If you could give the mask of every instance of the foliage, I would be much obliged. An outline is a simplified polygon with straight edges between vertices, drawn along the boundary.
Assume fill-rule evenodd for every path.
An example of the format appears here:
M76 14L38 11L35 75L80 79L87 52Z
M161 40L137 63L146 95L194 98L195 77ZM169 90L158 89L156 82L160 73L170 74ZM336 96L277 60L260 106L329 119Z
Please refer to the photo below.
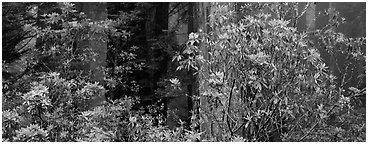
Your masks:
M46 13L38 17L41 21L26 26L27 33L36 34L38 38L36 48L31 48L29 53L20 60L25 70L16 76L4 81L3 94L3 141L185 141L199 137L182 128L171 130L163 126L155 124L156 120L161 118L151 117L155 114L144 114L141 108L137 108L139 100L125 96L118 96L123 98L115 101L111 100L101 103L94 103L98 99L104 97L107 92L112 90L117 86L121 85L127 90L137 92L139 87L133 79L124 79L134 72L142 68L143 62L137 61L135 52L138 48L130 43L128 30L125 26L131 24L127 21L137 20L136 11L131 14L122 13L120 18L114 21L109 20L98 22L92 22L86 18L84 13L80 13L75 10L72 3L37 3L31 7L39 8L43 5L50 6L51 11L55 10L58 12ZM114 54L107 71L109 77L106 80L106 88L98 83L92 82L87 73L80 68L85 61L94 60L94 52L88 49L81 53L75 45L76 41L85 40L91 35L104 34L108 35L109 51ZM156 112L152 106L149 111Z
M230 8L226 5L218 5L210 15L208 24L209 28L208 32L190 33L186 48L181 54L174 57L180 64L179 69L197 70L200 79L201 103L205 103L209 107L201 107L200 121L213 124L216 130L206 131L211 138L215 138L221 141L225 140L227 136L242 135L246 141L302 141L308 139L308 141L318 141L315 128L334 136L337 132L327 130L338 128L327 124L326 120L332 115L347 109L351 110L350 97L344 93L344 89L340 87L336 88L335 81L336 77L331 74L320 56L319 48L312 39L313 34L324 42L329 38L327 47L333 47L336 42L345 46L349 46L353 51L341 50L354 56L358 59L364 60L362 49L365 44L365 39L354 40L346 38L340 33L334 33L331 27L336 26L332 23L325 28L312 34L298 31L289 25L289 21L283 19L282 14L278 13L278 19L271 19L269 14L260 13L252 15L247 15L238 22L234 22ZM281 7L270 4L262 7L276 8L279 12ZM345 134L344 140L350 141ZM366 138L361 137L354 140L361 140ZM225 137L217 137L221 134ZM186 54L188 58L183 59ZM253 5L245 5L251 7ZM339 134L341 140L342 135Z
M194 87L193 77L183 76L194 72L199 79L200 95L190 94L194 101L199 101L203 104L208 104L192 115L190 131L181 120L178 127L172 130L165 126L166 118L158 112L163 107L151 106L142 107L138 98L140 87L136 73L146 68L152 70L158 67L151 63L147 65L142 58L142 49L133 42L137 37L131 37L138 32L137 24L142 22L142 11L144 7L139 4L130 11L119 12L116 18L92 23L83 12L76 11L73 3L4 3L3 14L5 9L3 40L6 44L2 52L7 56L3 63L3 70L8 71L13 63L18 64L21 70L12 77L6 77L2 83L3 105L2 121L3 141L37 142L42 141L99 141L151 141L155 142L172 141L339 141L365 141L365 115L358 111L356 106L361 96L365 94L365 89L360 89L366 83L360 80L352 88L345 85L357 79L344 77L349 74L342 74L342 78L332 75L321 57L321 51L326 51L332 55L341 55L350 62L343 66L341 73L347 73L359 65L365 67L365 38L348 38L333 29L344 21L336 12L331 14L336 15L327 26L319 30L307 32L296 31L295 25L304 11L297 11L297 3L248 3L243 6L245 17L235 18L231 8L225 5L218 5L209 17L208 28L189 35L189 40L183 52L172 58L179 62L169 66L167 74L158 84L160 88L156 90L156 94L166 98L187 95L190 85ZM83 69L87 62L96 60L96 53L90 49L80 49L76 42L96 39L106 41L108 46L108 57L106 69L106 79L101 83L94 82L90 77L91 73ZM172 47L172 38L167 40L158 40L152 45L171 57L181 46ZM211 124L214 131L196 131L195 127L204 123ZM365 78L365 71L357 71L358 78ZM172 73L176 70L186 69L190 72ZM263 13L269 10L276 19L272 19L268 14ZM164 41L169 41L169 45L161 45ZM33 42L35 46L28 46L28 42ZM154 57L162 60L164 56ZM104 101L106 95L108 100Z
M87 104L91 104L88 99L92 96L102 95L105 91L103 87L97 84L90 83L84 80L67 80L60 77L58 73L50 73L45 74L32 84L32 88L29 92L22 94L22 104L12 109L8 109L3 112L3 135L4 141L186 141L199 139L199 135L183 129L183 127L173 130L160 125L158 126L153 124L155 119L148 114L143 114L143 111L132 109L138 103L137 99L130 98L126 97L111 103L106 102L92 109L86 109Z
M107 32L108 42L107 57L106 76L107 84L107 88L110 91L109 98L113 100L128 95L135 95L141 88L135 75L138 72L143 70L146 66L145 62L139 55L142 53L139 46L135 41L139 31L139 26L137 23L143 21L142 14L141 5L134 3L123 3L119 5L129 10L120 11L115 15L110 16L113 24L113 31Z

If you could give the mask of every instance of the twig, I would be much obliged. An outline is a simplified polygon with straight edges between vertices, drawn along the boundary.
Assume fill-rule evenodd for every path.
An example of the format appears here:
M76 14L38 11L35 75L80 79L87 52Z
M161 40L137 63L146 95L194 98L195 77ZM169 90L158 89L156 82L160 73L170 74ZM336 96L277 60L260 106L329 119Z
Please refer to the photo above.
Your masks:
M296 17L296 20L303 16L309 7L311 3L309 1L306 6L304 8L301 14Z
M269 116L265 123L260 127L262 128L259 128L256 134L257 137L258 135L261 131L267 124L271 119L272 117L275 113L275 111L278 107L281 101L280 99L272 111L270 117Z
M174 11L181 3L180 2L178 3L173 7L175 8L172 8L168 14L170 16L172 15L170 15L173 11L174 13Z
M27 46L32 40L36 35L31 35L33 36L24 37L24 40L29 39L20 49L19 47L19 51L22 53L23 52L24 54L24 51L29 51L27 50L20 51Z
M296 16L294 18L295 20L293 24L293 27L296 26L297 22L297 20L303 16L307 10L310 5L310 3L307 3L307 4L304 8L301 14L299 16L298 10L296 10Z
M238 127L230 131L232 131L232 133L233 133L237 132L241 127L245 125L245 121L243 119L243 123Z
M312 127L299 141L299 142L305 139L314 129L321 121L323 119L319 119L317 123L315 123ZM332 111L337 105L336 104L328 111L327 115L329 115Z
M298 118L298 120L297 120L295 125L290 129L286 135L289 136L289 134L293 131L295 130L293 129L297 128L295 127L299 125L300 120L306 116L305 113L304 115Z
M343 76L341 84L341 88L342 87L350 81L352 77L350 76L351 77L346 80L347 73L347 69L348 69L351 63L347 63L349 64L345 67ZM335 64L339 72L342 73L341 69L340 68L336 62Z

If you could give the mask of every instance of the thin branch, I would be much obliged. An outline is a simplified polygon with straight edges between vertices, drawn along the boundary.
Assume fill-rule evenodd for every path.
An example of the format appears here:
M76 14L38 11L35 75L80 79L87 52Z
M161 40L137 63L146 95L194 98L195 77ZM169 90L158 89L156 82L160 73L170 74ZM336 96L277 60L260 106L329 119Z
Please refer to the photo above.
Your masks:
M168 14L170 16L171 13L175 11L174 10L182 3L179 2L174 6L175 7L171 9Z
M271 114L266 121L262 126L260 129L259 128L256 134L257 137L258 135L265 126L265 124L269 123L269 122L274 114L275 114L275 111L278 107L281 101L282 100L279 100L273 110L272 110Z
M49 71L54 72L51 68L49 68L44 62L40 63L45 66Z
M301 14L296 17L296 20L303 16L309 7L310 7L311 3L312 2L308 2L306 6L304 8Z
M33 35L31 36L25 37L25 39L28 39L29 37L29 39L22 47L18 49L20 53L24 52L25 51L29 51L27 50L23 50L22 52L22 49L28 45L32 40L33 38L37 36L38 35Z
M315 128L322 120L323 119L319 119L317 123L315 123L312 127L299 141L300 142L306 138ZM328 116L337 105L336 104L328 111L327 116Z
M348 73L347 72L348 68L350 67L351 63L347 63L349 64L344 68L344 72L341 84L341 88L342 87L349 82L352 78L352 76L346 80L346 77ZM337 68L340 73L343 73L338 65L337 61L335 64Z
M233 133L237 132L239 129L245 125L245 121L243 119L243 123L237 128L232 130Z
M299 120L297 120L295 125L290 129L286 135L289 136L290 133L295 130L296 126L298 126L301 119L305 117L306 115L307 114L303 114L302 116L297 119Z
M233 91L235 84L236 80L234 78L233 83L231 89L229 98L228 102L227 113L228 113L227 118L227 124L228 128L230 131L231 136L233 136L233 132L230 130L232 130L230 122L229 117L231 110L230 112L231 102Z

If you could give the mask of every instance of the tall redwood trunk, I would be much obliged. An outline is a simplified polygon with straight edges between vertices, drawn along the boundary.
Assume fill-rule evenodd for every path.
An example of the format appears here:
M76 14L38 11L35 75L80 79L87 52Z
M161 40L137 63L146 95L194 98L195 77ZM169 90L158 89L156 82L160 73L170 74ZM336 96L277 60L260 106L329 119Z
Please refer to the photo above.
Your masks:
M105 75L104 72L106 64L107 46L107 40L106 42L107 36L103 33L99 33L88 31L81 33L81 34L77 42L77 47L80 53L87 53L92 52L91 59L84 61L81 68L86 73L90 73L92 80L101 84L103 83ZM87 16L93 23L92 25L97 25L98 23L107 19L107 8L106 3L102 2L93 2L95 3L87 2L82 3L76 3L76 6L79 11L84 12ZM92 108L96 106L105 100L104 96L96 97L92 99L87 102L88 104L87 109Z
M200 66L198 81L199 81L199 89L200 103L199 107L200 125L200 131L205 133L202 135L202 139L209 139L212 137L214 128L212 115L209 113L212 113L209 104L209 99L201 94L204 92L207 88L208 90L208 84L204 79L203 75L208 75L208 67L206 64L202 64L204 65ZM194 23L194 27L197 28L197 32L202 33L200 32L207 33L207 28L206 24L208 17L208 13L210 9L211 3L204 2L200 2L195 4L195 16L193 21ZM208 59L208 55L206 46L205 45L203 40L200 44L200 48L204 57L204 59Z

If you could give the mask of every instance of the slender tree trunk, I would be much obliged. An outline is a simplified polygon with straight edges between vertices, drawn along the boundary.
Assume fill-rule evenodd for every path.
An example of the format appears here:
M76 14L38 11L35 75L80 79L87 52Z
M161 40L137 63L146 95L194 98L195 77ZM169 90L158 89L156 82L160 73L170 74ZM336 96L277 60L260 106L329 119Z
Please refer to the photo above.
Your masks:
M329 66L331 73L335 76L340 77L339 74L339 73L336 68L337 64L336 62L335 55L334 53L330 53ZM332 2L329 2L329 11L328 9L329 16L329 20L330 22L333 18L333 11L334 11L336 7L336 3ZM340 82L339 79L338 82Z
M91 49L92 47L92 51L97 54L94 58L95 58L95 62L93 59L90 63L89 68L92 72L92 79L100 83L100 84L103 83L104 77L105 77L104 73L104 69L106 65L107 44L105 40L107 35L103 34L94 34L92 39L88 41L88 44ZM83 9L84 9L86 13L88 18L92 19L95 23L96 22L102 21L107 19L107 10L106 3L85 3Z
M202 94L207 88L208 90L208 83L203 79L206 79L202 76L208 75L208 66L205 64L203 64L200 69L199 74L200 77L198 78L199 82L199 86L200 106L199 110L200 120L200 131L205 133L204 134L202 138L203 139L209 139L212 137L213 131L213 122L212 111L211 111L208 98ZM208 15L208 11L210 8L210 3L202 2L200 2L195 4L196 14L194 21L194 25L198 30L198 32L207 33L207 29L206 24ZM204 44L205 40L200 43L200 48L202 52L202 54L207 61L208 58L208 53L207 49Z
M153 61L152 61L154 57L153 52L153 50L150 46L149 42L154 38L155 32L155 20L157 8L156 6L152 4L148 8L147 6L146 17L146 23L145 27L147 44L147 60L146 58L147 63L153 63ZM151 68L148 72L148 78L150 79L149 84L149 92L150 94L154 93L154 83L152 79L154 78L154 70L152 69Z
M187 89L188 91L188 95L189 95L187 100L188 102L189 119L188 121L189 125L194 119L192 119L192 117L198 115L199 109L197 103L200 103L195 99L192 98L197 95L198 95L197 90L198 92L197 82L198 84L197 78L194 74L194 71L192 70L189 71L190 80L191 84L189 84ZM196 32L194 25L194 12L195 14L194 2L193 4L192 2L188 4L188 22L187 27L188 25L187 34L187 38L191 32ZM199 127L199 126L195 127L194 126L193 130L197 131Z
M103 83L105 75L104 73L104 69L106 65L107 43L106 41L107 37L104 33L97 33L88 31L80 36L82 37L87 36L87 39L80 38L77 43L77 48L81 50L82 53L88 52L92 52L92 57L89 61L85 61L82 65L82 70L86 73L91 73L91 79L96 82L99 82L99 85ZM107 19L107 8L106 3L102 2L94 3L86 2L84 3L75 3L78 9L86 14L87 18L91 19L94 25L102 21ZM88 102L89 104L87 109L93 108L105 100L105 96L101 97L96 97L92 99Z
M315 12L316 8L316 4L315 3L311 3L309 7L307 9L305 15L306 13L306 23L307 31L313 31L315 29L316 17Z

